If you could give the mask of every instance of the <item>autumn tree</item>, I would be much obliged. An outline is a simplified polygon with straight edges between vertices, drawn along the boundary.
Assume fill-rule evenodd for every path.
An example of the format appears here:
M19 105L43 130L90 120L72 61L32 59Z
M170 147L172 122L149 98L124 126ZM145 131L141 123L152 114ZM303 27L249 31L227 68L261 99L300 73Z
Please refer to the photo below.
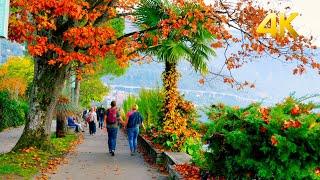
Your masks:
M72 95L73 102L75 106L79 106L79 100L81 106L86 107L90 106L91 100L98 101L101 101L108 91L108 88L104 87L104 85L101 78L107 75L116 76L120 76L125 73L126 68L121 67L117 64L115 56L111 53L107 53L109 54L96 62L90 65L90 67L85 68L91 72L85 74L85 75L80 77L76 75L80 74L76 71L74 73L74 89L72 86L72 91L73 97ZM125 22L124 18L113 18L115 19L107 20L106 24L114 29L116 37L120 37L124 34ZM78 68L84 65L78 63L75 69L80 69ZM92 80L97 83L91 83ZM89 89L89 83L92 86ZM89 97L93 97L92 99Z
M19 98L17 97L25 98L25 95L28 88L31 84L33 77L33 62L30 57L10 57L6 62L5 64L0 65L0 91L8 91L10 94L12 98Z
M296 38L289 36L272 38L256 33L256 28L269 11L246 0L240 0L236 3L228 3L227 1L217 0L211 5L207 5L201 0L174 0L168 1L176 7L172 8L161 6L163 15L160 20L153 24L142 24L142 30L125 34L117 37L114 29L106 24L105 22L116 17L123 16L131 17L135 21L135 10L140 1L136 0L38 0L31 1L25 0L11 0L12 11L10 16L9 33L9 38L19 42L25 42L28 47L28 51L33 57L35 64L35 70L33 84L30 97L30 111L27 124L21 137L15 148L17 149L29 146L48 147L51 121L54 108L56 104L57 96L61 91L64 80L68 75L68 71L71 63L76 62L83 64L91 64L97 61L98 57L102 57L109 53L114 54L119 65L126 66L130 60L140 60L145 56L139 56L139 52L149 49L150 39L154 46L169 39L170 31L174 30L181 34L175 38L181 39L189 38L200 29L205 29L217 39L211 43L211 48L225 47L227 50L230 43L240 43L242 48L239 52L235 52L227 58L225 63L228 70L241 67L245 63L249 62L250 58L266 54L283 58L288 61L295 61L299 64L294 73L303 73L307 66L320 70L320 66L311 53L307 54L305 49L312 49L311 39L300 36ZM178 13L186 6L193 4L195 8L191 8L188 13ZM236 83L232 76L223 76L225 83ZM241 38L233 36L232 31L236 30L242 34ZM157 36L152 35L153 30L157 30ZM78 68L80 75L83 68Z
M118 41L113 28L104 22L117 17L116 6L125 5L125 2L108 1L101 0L97 1L71 0L64 0L60 1L52 0L38 0L34 1L20 0L13 0L10 5L12 9L9 28L10 39L23 43L27 43L28 52L32 55L35 63L35 68L33 84L30 96L30 111L25 129L20 139L15 148L18 149L29 146L48 147L50 134L51 121L56 103L57 97L60 93L65 79L69 74L70 67L73 62L78 62L85 65L95 62L99 56L99 58L113 51L120 62L126 60L129 56L124 56L122 51L125 47L122 42ZM79 69L79 75L82 69Z
M144 49L143 52L152 56L154 56L160 61L164 63L165 67L162 76L165 95L163 109L164 112L163 127L165 134L175 135L182 140L194 135L194 133L188 133L187 126L187 118L178 113L178 106L184 103L178 90L178 82L180 75L177 69L178 63L182 60L187 60L195 70L203 75L208 74L208 62L211 56L215 55L214 49L210 47L210 43L214 41L215 36L202 26L205 21L192 22L194 21L192 16L187 16L188 13L196 9L202 10L199 4L187 3L182 7L160 0L146 1L148 0L142 0L136 11L135 17L137 18L136 24L140 27L147 26L151 26L159 23L168 16L167 11L171 11L176 16L186 17L182 21L190 21L188 22L193 24L189 27L185 27L183 32L179 29L172 29L165 35L166 37L159 36L159 30L154 30L149 32L150 40L146 42L148 48ZM195 30L189 29L192 26L199 27ZM179 22L182 24L175 24L178 26L183 26L183 22Z

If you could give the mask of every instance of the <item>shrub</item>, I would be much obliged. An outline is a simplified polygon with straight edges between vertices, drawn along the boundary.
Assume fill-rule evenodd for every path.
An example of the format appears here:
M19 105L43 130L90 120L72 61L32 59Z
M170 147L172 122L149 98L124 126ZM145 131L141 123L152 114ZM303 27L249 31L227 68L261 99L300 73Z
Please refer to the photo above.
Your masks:
M131 95L129 95L123 102L122 107L125 113L129 112L134 104L136 103L137 98L135 96ZM125 117L121 117L125 120L126 119L125 115L122 115Z
M130 95L123 103L123 108L125 112L129 111L135 102L139 107L139 111L142 115L144 119L144 123L146 127L146 131L142 132L159 147L160 146L168 150L175 151L181 151L187 139L193 137L197 139L200 137L196 130L192 127L200 127L197 120L198 116L195 107L191 102L187 101L181 95L178 99L178 104L176 110L179 118L176 119L177 123L183 124L184 129L163 130L164 124L163 120L164 114L163 110L164 94L161 89L157 89L149 90L143 89L139 92L139 96L137 97Z
M139 97L136 102L139 107L139 111L143 116L145 120L145 124L147 128L148 129L159 126L161 122L163 115L161 111L162 106L164 97L164 95L160 89L149 90L143 89L139 92Z
M192 157L192 161L196 166L201 167L203 165L204 161L204 151L202 150L203 146L203 144L200 138L196 138L190 137L191 138L187 138L187 139L184 143L182 149L182 151L187 153L188 154Z
M4 91L0 91L0 131L1 131L6 128L11 127L16 127L24 124L25 122L26 116L28 112L28 106L26 102L22 101L15 100L10 98L9 93Z
M206 138L209 143L209 151L205 153L206 161L204 165L205 169L215 176L223 176L228 179L233 179L246 178L251 179L255 178L260 179L314 179L319 178L320 154L320 116L311 112L315 107L313 103L305 104L291 97L289 97L283 102L267 109L259 104L252 104L246 108L242 108L222 106L215 106L211 108L209 114L213 121L210 123Z
M130 111L133 105L133 104L137 104L139 108L139 112L140 112L144 119L144 126L145 124L147 130L151 130L150 129L159 125L162 115L163 117L161 110L163 98L163 95L160 89L156 89L150 90L143 89L139 92L139 96L137 97L130 95L125 99L122 106L124 110L126 113Z
M165 149L178 152L182 150L184 143L190 138L200 138L199 132L193 128L198 126L198 122L197 120L198 116L194 104L189 101L186 101L182 95L177 98L177 106L175 110L175 117L174 121L166 121L162 122L157 130L159 132L152 132L153 140L154 142L162 145ZM163 112L162 110L162 114L164 114Z

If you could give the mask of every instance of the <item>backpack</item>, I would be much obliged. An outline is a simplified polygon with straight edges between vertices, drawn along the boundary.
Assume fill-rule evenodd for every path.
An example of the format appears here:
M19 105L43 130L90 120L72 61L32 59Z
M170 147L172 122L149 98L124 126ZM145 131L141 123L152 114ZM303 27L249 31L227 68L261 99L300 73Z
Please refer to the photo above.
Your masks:
M88 114L86 118L86 120L89 124L89 122L93 121L93 112L92 112L88 113Z
M112 124L116 123L117 119L117 108L110 108L109 110L108 108L107 121L108 124Z
M88 111L87 113L87 110L84 110L82 116L83 119L85 119L87 115Z
M90 113L89 112L86 116L86 122L89 123L91 118Z
M141 124L142 122L142 117L139 112L135 112L133 113L129 116L128 121L127 128L132 128L136 127L136 126Z

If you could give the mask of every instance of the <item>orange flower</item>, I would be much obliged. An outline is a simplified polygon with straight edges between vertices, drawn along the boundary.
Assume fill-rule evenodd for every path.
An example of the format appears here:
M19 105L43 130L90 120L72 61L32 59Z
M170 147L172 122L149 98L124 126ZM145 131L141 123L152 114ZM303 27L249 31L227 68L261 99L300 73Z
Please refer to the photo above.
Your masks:
M300 114L300 109L298 105L295 105L294 108L291 109L291 115L295 116Z
M283 125L283 129L287 129L291 127L291 121L285 121Z
M273 146L277 146L278 142L278 141L274 135L272 135L271 139L271 143Z
M259 110L260 114L261 112L262 118L267 124L269 124L269 109L264 107L261 107Z
M235 110L239 110L241 108L238 106L233 106L234 111Z
M264 127L262 126L259 128L260 132L264 133L268 130Z
M297 120L298 121L293 121L292 127L296 128L300 128L301 126L301 122Z
M283 128L281 128L285 130L292 127L295 128L300 128L301 126L301 122L298 120L295 121L291 119L289 121L285 121L283 125Z
M316 175L319 176L320 176L320 167L317 167L315 171Z

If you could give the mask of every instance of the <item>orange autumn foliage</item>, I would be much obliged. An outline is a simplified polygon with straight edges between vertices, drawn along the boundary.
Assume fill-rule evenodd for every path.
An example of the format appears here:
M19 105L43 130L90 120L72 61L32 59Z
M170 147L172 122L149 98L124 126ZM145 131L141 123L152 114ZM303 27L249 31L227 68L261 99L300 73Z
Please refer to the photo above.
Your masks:
M24 97L27 89L28 84L30 83L33 77L33 64L31 59L24 57L25 58L17 57L10 57L5 64L0 65L0 91L8 91L12 97Z
M26 81L24 79L17 77L18 78L13 77L15 78L8 78L1 80L0 81L0 91L6 91L11 92L9 93L15 97L22 96L24 96L26 91L27 87Z
M303 74L308 66L318 71L320 70L320 64L314 57L312 52L316 48L312 43L313 38L301 36L294 38L290 36L271 38L266 38L267 35L257 34L256 29L269 11L251 1L241 0L236 3L231 4L226 1L215 1L208 5L202 0L172 0L172 4L181 9L191 5L197 5L182 16L176 14L170 7L163 7L163 10L168 16L153 27L146 26L144 30L129 33L117 38L112 28L104 25L105 21L118 17L126 17L134 22L135 18L132 13L141 0L121 0L117 1L105 0L92 1L84 0L36 0L32 1L26 0L12 0L10 6L16 9L10 16L9 35L10 39L20 42L27 42L29 53L36 57L46 57L46 61L51 65L60 64L65 65L75 61L85 64L95 63L98 57L102 57L111 52L116 55L118 63L122 66L126 66L131 59L140 60L139 51L143 51L150 46L147 42L151 40L154 47L167 39L171 31L175 29L179 32L175 39L191 38L200 26L216 36L216 41L211 43L211 48L228 48L229 44L240 44L242 48L225 59L228 70L239 68L248 62L248 59L266 54L289 61L297 60L298 66L293 70L293 74ZM232 76L224 78L224 82L232 85L237 84L239 89L245 86L255 87L249 82L238 84ZM235 36L230 29L240 32L242 37ZM157 33L149 34L149 32L156 30ZM310 49L310 53L305 53L306 49Z

